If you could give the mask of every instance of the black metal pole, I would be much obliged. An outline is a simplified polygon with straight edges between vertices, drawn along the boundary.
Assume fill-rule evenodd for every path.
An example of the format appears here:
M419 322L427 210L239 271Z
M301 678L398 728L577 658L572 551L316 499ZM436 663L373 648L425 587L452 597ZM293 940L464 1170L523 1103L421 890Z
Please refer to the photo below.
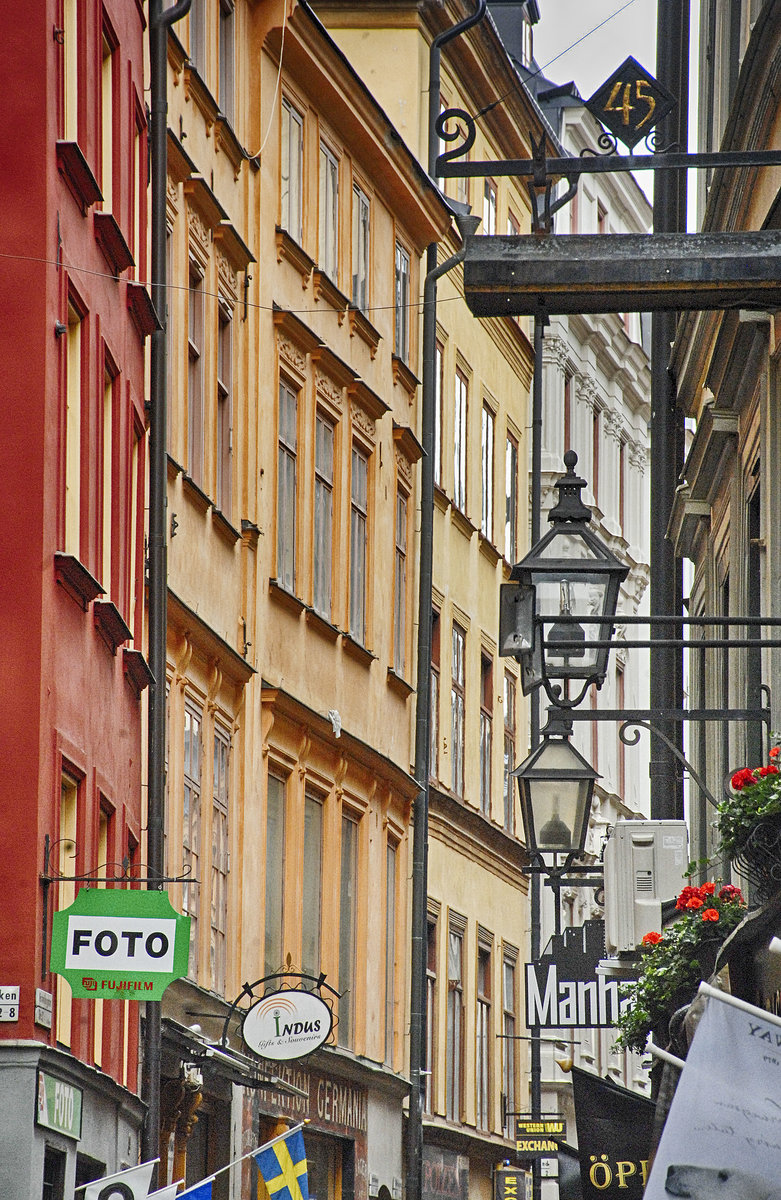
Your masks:
M410 995L410 1089L407 1133L406 1200L421 1200L423 1173L423 1083L426 1060L427 881L430 731L430 684L432 617L434 477L434 442L436 371L436 280L463 258L463 251L438 267L436 242L427 247L424 292L421 444L423 451L421 469L416 718L415 733L415 778L419 787L413 814ZM433 39L429 61L428 150L429 172L433 178L437 144L436 126L440 100L440 47L484 17L487 0L478 0L475 14Z
M542 348L544 333L543 318L534 317L534 364L531 431L532 435L531 460L531 546L537 545L541 537L541 495L542 491L541 468L542 444ZM530 1028L530 1099L532 1116L537 1118L541 1115L542 1095L542 1070L540 1026ZM540 874L533 874L530 883L530 961L538 961L541 953L541 924L542 888ZM537 688L531 695L530 713L532 750L539 744L541 723L540 706L540 692ZM532 1200L541 1200L541 1169L539 1160L534 1160L532 1166Z
M682 613L682 568L666 535L676 487L683 463L683 421L676 404L676 383L669 366L671 345L676 333L677 313L653 312L652 317L651 379L650 552L650 607L652 615L676 615ZM688 143L688 90L689 0L657 0L657 78L679 99L676 109L661 123L659 135L662 144L676 143L684 151ZM651 816L655 819L683 818L682 780L678 776L674 757L661 742L653 748L650 765L651 787ZM654 233L684 232L686 228L686 172L661 171L655 175L653 215ZM652 649L650 659L650 687L655 706L671 709L683 705L683 652L662 646ZM673 726L663 730L671 740L682 743L682 728Z
M166 233L167 123L167 34L169 26L187 13L192 0L180 0L173 8L163 11L162 0L150 0L150 57L151 89L149 134L151 178L151 257L152 299L161 326L151 336L150 389L149 546L148 655L153 681L149 691L147 821L147 863L148 887L155 888L154 879L165 876L163 846L165 787L165 707L167 612L167 547L165 523L166 503L167 356ZM147 1107L142 1137L142 1161L150 1161L159 1155L161 1044L161 1006L159 1001L146 1003L143 1045L142 1097Z

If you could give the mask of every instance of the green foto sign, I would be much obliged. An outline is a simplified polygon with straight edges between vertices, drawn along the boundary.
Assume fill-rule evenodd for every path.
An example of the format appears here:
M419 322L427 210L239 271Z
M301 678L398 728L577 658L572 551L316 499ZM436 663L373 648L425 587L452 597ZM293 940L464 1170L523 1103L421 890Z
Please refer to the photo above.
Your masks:
M69 908L55 914L53 920L50 965L52 970L67 979L76 998L159 1000L170 983L186 974L188 965L190 919L175 912L166 892L83 888Z
M81 1139L82 1101L82 1092L79 1088L39 1070L36 1118L38 1125L45 1127L77 1140Z

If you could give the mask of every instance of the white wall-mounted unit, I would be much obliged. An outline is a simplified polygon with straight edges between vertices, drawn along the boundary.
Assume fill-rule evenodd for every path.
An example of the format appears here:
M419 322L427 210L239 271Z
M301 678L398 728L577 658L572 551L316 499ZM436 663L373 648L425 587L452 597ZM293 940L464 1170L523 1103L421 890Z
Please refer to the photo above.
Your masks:
M661 903L674 898L685 884L684 873L688 864L688 831L685 821L618 821L606 846L604 855L606 948L609 955L633 951L641 942L644 935L653 930L661 930Z

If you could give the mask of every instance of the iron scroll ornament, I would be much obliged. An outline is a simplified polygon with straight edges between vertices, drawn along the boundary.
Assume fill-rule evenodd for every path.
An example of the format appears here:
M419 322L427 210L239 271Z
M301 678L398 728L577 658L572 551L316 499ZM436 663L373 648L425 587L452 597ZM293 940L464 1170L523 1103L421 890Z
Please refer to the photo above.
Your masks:
M442 152L437 159L437 173L440 174L440 164L453 161L466 156L476 140L476 120L462 108L450 108L442 111L437 118L435 125L436 133L441 142L454 143L461 136L461 142L450 149ZM455 128L448 129L448 125L451 121L456 123ZM466 129L463 133L461 122Z
M624 745L631 746L637 745L640 736L639 729L645 729L653 736L661 740L680 762L695 782L706 799L714 808L718 808L718 802L715 798L698 772L688 761L678 747L663 733L650 722L636 719L630 719L625 721L619 726L618 733L619 738Z

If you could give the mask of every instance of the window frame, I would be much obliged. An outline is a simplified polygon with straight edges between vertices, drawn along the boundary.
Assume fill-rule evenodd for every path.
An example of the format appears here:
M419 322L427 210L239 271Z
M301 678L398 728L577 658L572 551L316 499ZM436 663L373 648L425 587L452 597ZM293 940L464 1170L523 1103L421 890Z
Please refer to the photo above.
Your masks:
M299 473L298 462L299 403L301 392L290 379L280 374L278 390L277 469L276 520L276 583L293 595L296 591L298 538L297 534ZM292 404L294 416L283 421L283 398ZM295 436L295 441L289 440L288 427ZM288 470L283 473L283 460L289 463ZM290 508L292 516L286 512L286 506Z
M339 278L339 158L321 137L319 148L318 211L318 266L338 286Z
M304 131L305 116L287 96L283 96L280 108L281 129L280 144L280 225L298 245L302 245L303 235ZM287 179L284 173L287 165Z
M370 197L358 181L353 179L351 218L352 225L351 248L351 303L365 314L368 312L370 299L370 284L369 271L371 259L371 202Z
M314 612L330 623L332 619L333 603L334 510L337 437L337 425L330 414L318 405L315 414L313 527L312 601ZM330 461L326 461L320 454L324 447L321 431L330 430Z
M411 344L410 302L411 294L411 270L412 262L410 253L401 241L397 239L395 243L394 271L394 347L396 356L407 366L410 360Z
M227 937L228 915L228 896L230 865L230 779L231 733L226 723L215 718L212 731L213 750L212 773L211 847L209 972L211 989L219 994L225 994L228 968Z
M200 936L201 900L198 883L188 881L198 879L198 866L203 857L203 776L203 733L204 723L203 710L192 693L186 693L184 708L182 774L182 868L184 874L189 867L189 875L182 885L182 912L190 917L190 947L187 977L198 981L200 969Z
M490 820L491 814L493 736L493 656L481 649L480 703L480 812Z
M229 520L232 514L233 482L233 307L221 296L217 308L217 411L216 415L215 496L218 508Z
M203 487L204 464L205 380L205 273L203 265L191 256L189 262L188 313L188 370L187 405L188 475L198 487Z
M467 500L467 441L469 394L469 377L461 367L457 365L454 380L454 460L453 506L466 514Z
M394 564L394 617L393 640L394 670L397 675L403 678L406 672L407 662L407 613L408 605L407 556L409 525L409 496L406 489L397 484L396 493Z
M348 609L348 635L361 646L368 646L368 580L370 525L369 501L371 486L371 451L353 437L350 452L350 563ZM364 464L364 495L356 494L356 465L359 461Z
M484 399L481 414L481 532L489 541L493 543L494 509L494 496L495 492L494 479L495 435L496 415L490 404Z
M519 440L508 428L505 441L505 507L504 558L512 564L517 561L518 553L519 479Z
M464 793L466 694L466 631L455 619L452 623L451 637L451 789L456 796L463 797Z

